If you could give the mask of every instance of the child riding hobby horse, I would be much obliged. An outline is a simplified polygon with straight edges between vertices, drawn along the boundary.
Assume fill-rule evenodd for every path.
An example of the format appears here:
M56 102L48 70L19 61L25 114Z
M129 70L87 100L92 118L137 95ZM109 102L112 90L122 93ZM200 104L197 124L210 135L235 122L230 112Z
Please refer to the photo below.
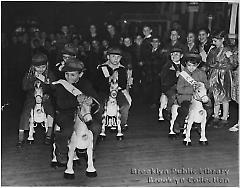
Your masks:
M41 124L45 129L47 134L48 128L48 121L47 116L44 110L42 102L43 102L43 90L41 86L41 82L40 81L36 81L35 85L34 83L35 90L34 95L36 102L35 106L31 111L30 121L29 128L29 133L28 142L31 143L35 140L34 139L33 135L35 132L34 128L37 127L38 124Z
M121 123L120 117L121 117L120 113L120 109L118 104L117 103L117 99L116 99L118 91L118 73L116 72L113 73L115 74L113 75L117 75L109 78L110 88L110 93L108 101L106 101L104 108L104 112L102 116L102 129L100 135L102 140L104 140L106 138L106 134L105 133L106 127L110 127L112 131L117 129L117 134L116 136L118 140L122 140L123 138L122 130L120 125Z
M207 139L205 135L205 129L206 125L207 113L202 104L208 102L209 99L207 95L207 91L203 83L199 82L197 82L190 77L185 71L183 71L179 74L185 79L193 86L194 90L188 115L186 118L187 122L186 130L183 132L187 135L186 136L183 142L186 146L191 145L190 133L192 126L193 123L201 123L201 137L199 141L200 144L208 144ZM174 123L176 119L178 114L177 109L178 111L179 105L175 103L172 107L172 118L170 122L171 126L170 127L170 131L169 135L175 135L175 133L173 130Z
M64 178L68 179L72 179L75 177L73 167L73 161L76 156L79 157L86 152L87 156L87 164L86 175L89 177L96 177L97 175L96 170L93 165L93 134L88 128L85 122L88 122L92 120L91 111L91 107L94 99L90 97L85 96L82 92L66 81L64 80L60 80L52 84L62 84L65 88L66 89L74 95L76 96L81 95L83 100L79 101L79 106L77 111L75 115L75 118L74 131L69 142L68 149L69 147L68 156L67 168L64 173ZM52 163L56 162L55 158L53 158ZM55 156L55 151L53 151L53 156ZM56 148L55 144L53 147Z

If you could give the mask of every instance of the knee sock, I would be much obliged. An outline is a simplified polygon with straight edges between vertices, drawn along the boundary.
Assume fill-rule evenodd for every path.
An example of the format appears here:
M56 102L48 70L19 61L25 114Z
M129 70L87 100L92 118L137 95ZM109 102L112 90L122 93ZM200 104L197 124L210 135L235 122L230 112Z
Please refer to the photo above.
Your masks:
M215 105L214 108L214 118L219 118L219 115L220 105Z
M47 138L51 138L53 128L52 127L48 127L48 129L46 135Z
M224 102L223 105L223 114L222 118L223 120L227 120L228 119L229 107L229 102Z
M24 130L19 130L18 141L19 142L23 142L24 138Z

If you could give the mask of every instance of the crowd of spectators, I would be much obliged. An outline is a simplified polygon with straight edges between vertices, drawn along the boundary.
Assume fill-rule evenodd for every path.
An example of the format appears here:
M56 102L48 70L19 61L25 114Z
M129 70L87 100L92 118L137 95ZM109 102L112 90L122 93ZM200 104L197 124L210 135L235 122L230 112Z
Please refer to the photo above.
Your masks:
M136 95L151 105L156 105L161 91L161 87L159 83L161 69L168 60L171 49L177 47L182 49L184 54L190 52L198 51L202 57L202 64L203 70L206 57L212 42L210 36L210 31L206 28L199 28L196 32L192 31L184 31L178 22L174 22L166 35L162 36L155 35L150 25L144 25L140 33L136 33L131 36L126 34L122 35L120 30L117 30L114 24L106 24L105 32L99 32L97 26L94 24L89 25L86 33L79 33L74 25L62 26L59 32L53 33L47 33L38 29L33 30L29 32L18 31L13 34L10 40L6 40L6 35L2 33L2 49L3 59L2 68L4 71L4 77L10 82L14 82L20 91L21 85L21 81L30 64L32 55L40 51L47 55L49 61L49 65L56 75L59 74L56 65L61 60L61 53L65 44L70 43L77 49L78 53L77 57L84 63L87 70L86 73L90 80L94 81L97 66L106 61L106 53L109 47L117 46L121 48L123 56L121 62L125 67L133 69L134 85L133 84L132 94L141 92L142 96ZM15 76L11 77L13 73ZM147 92L151 90L152 92Z

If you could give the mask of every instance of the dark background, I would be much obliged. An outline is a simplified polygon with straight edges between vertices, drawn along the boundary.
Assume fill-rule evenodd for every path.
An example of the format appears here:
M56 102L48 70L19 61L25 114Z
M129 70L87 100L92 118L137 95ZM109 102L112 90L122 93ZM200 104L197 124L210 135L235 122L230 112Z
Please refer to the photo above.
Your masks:
M17 2L11 1L13 2L1 2L2 18L2 32L11 33L16 27L16 25L20 25L28 19L36 20L39 24L41 30L54 33L59 30L61 25L65 24L68 25L72 24L76 26L80 32L84 32L89 24L94 23L99 27L103 27L103 22L112 22L118 24L124 13L139 14L158 14L160 19L166 19L170 21L177 20L179 21L185 30L187 30L189 18L188 6L190 2L132 2L128 1L122 2L112 2L94 1L90 2L72 1L37 1L33 2L29 1L23 1ZM208 20L207 18L209 14L213 15L213 26L222 28L227 30L229 26L230 12L230 4L226 2L201 2L198 3L199 9L195 14L194 19L194 27L207 26ZM185 9L184 14L181 10L184 3L185 5Z
M60 2L40 2L23 2L2 2L2 30L7 32L13 30L16 24L21 23L22 20L29 19L34 19L38 21L41 28L48 32L54 32L59 29L62 24L70 25L71 24L76 25L81 31L86 26L91 23L101 24L106 21L113 22L121 17L122 13L128 12L135 13L154 13L155 8L157 3L115 2Z

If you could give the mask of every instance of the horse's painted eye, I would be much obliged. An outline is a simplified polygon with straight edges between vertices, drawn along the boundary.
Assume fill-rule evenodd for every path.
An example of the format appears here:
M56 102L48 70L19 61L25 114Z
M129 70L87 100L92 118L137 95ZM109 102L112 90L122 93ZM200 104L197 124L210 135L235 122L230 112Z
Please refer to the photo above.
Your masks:
M197 90L198 94L200 91L201 90Z

